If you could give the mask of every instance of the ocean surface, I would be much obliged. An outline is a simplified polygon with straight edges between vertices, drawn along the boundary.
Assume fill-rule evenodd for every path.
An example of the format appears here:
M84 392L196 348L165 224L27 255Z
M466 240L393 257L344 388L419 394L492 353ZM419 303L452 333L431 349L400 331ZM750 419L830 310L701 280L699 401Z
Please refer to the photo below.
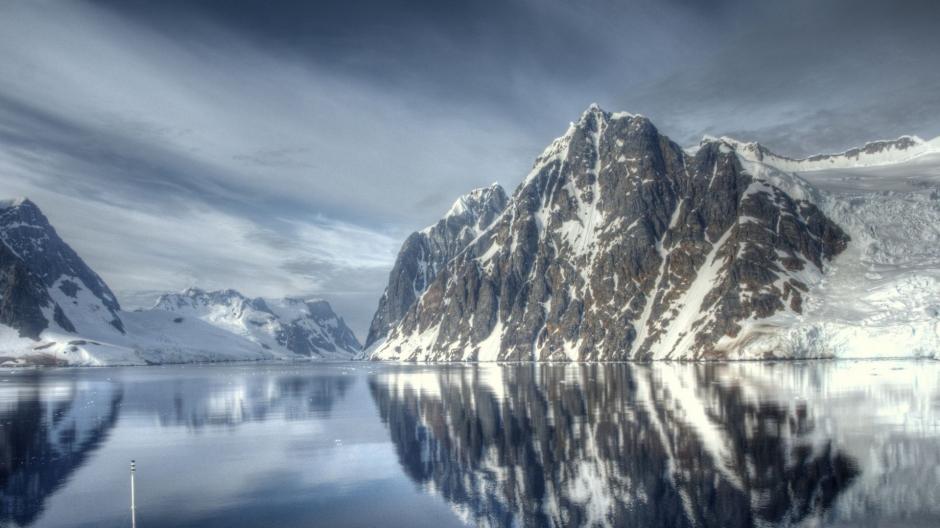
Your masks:
M820 361L812 362L682 364L420 365L364 363L295 364L291 363L0 371L0 527L126 527L131 525L129 463L136 460L136 527L380 526L385 527L512 526L765 526L940 526L940 361Z

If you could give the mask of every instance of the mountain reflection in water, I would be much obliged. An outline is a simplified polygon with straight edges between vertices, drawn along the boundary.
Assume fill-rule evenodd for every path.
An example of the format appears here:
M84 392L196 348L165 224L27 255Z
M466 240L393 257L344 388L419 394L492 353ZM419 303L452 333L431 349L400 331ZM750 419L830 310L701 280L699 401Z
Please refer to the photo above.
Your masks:
M0 526L30 526L42 512L45 500L65 484L68 480L107 439L124 409L135 415L154 419L162 427L182 427L194 431L209 427L235 427L247 422L264 422L273 416L282 421L305 421L328 413L334 402L344 394L353 381L352 377L339 375L299 375L292 373L273 375L241 375L234 380L228 376L213 376L211 370L199 369L188 372L176 369L182 375L150 376L127 380L119 369L88 370L67 369L44 372L37 370L22 373L13 379L16 383L0 385ZM126 384L133 388L125 399Z
M61 380L47 384L40 383L41 374L34 371L24 376L25 383L18 387L5 388L0 395L0 449L0 527L14 521L18 525L30 525L42 510L43 499L60 487L67 479L105 439L117 420L122 394L120 387L108 382L80 385L73 380Z
M838 361L710 364L430 365L363 362L318 364L269 363L226 365L0 371L0 528L125 528L130 525L128 461L137 460L137 521L139 527L250 528L277 526L450 528L462 526L813 527L940 527L940 362Z
M879 431L878 419L898 409L928 413L936 436L938 400L934 367L930 394L921 393L925 386L893 387L886 394L865 386L850 364L719 364L456 366L418 371L404 370L375 374L369 382L372 395L395 445L402 467L415 482L444 497L465 520L477 526L774 526L838 524L852 518L862 523L871 511L916 523L937 519L937 461L940 448L936 438L908 437L894 427ZM873 473L907 471L924 488L883 486L885 474L863 481L861 463L885 465ZM834 509L839 498L854 486L858 492ZM862 363L865 375L873 363Z

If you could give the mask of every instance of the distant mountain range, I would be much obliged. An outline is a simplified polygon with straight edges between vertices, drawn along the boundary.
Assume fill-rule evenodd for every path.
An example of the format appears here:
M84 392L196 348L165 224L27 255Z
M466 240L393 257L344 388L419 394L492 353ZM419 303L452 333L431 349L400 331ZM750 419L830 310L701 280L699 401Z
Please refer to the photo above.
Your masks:
M153 309L124 312L105 282L62 240L36 205L27 199L0 202L0 364L91 365L138 364L181 362L280 359L351 359L362 348L349 328L326 301L294 299L249 299L233 290L210 292L195 289L161 296Z
M334 313L328 302L318 299L305 300L297 298L269 299L258 298L250 299L234 290L208 291L192 288L179 293L161 295L153 309L177 313L183 316L196 318L245 338L282 357L297 356L336 359L348 359L360 351L361 345L342 319Z
M405 243L376 316L367 351L370 358L427 361L536 360L540 361L749 359L807 357L936 356L940 346L940 222L940 139L925 142L916 136L876 142L842 153L797 160L779 156L759 144L707 136L698 147L684 149L659 132L650 120L640 115L605 112L594 104L538 157L531 171L496 215L489 215L462 247L452 246L430 258L415 258L413 244L427 238L428 229L414 234Z

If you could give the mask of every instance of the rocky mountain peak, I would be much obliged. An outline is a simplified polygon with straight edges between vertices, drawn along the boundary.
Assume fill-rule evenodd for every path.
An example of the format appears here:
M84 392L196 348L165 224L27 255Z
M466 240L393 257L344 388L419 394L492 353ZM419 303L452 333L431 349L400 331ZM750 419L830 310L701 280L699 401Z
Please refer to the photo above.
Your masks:
M802 195L792 196L786 190L800 186L785 174L766 174L744 166L732 147L723 142L707 142L691 155L661 134L646 117L623 113L607 113L594 105L538 158L533 168L512 197L504 212L440 270L372 355L377 358L440 360L573 360L725 357L732 351L725 343L740 336L745 319L766 317L781 310L799 311L807 281L846 246L847 237Z
M0 210L18 208L22 207L25 210L39 211L38 207L36 204L26 197L15 197L17 198L0 200Z

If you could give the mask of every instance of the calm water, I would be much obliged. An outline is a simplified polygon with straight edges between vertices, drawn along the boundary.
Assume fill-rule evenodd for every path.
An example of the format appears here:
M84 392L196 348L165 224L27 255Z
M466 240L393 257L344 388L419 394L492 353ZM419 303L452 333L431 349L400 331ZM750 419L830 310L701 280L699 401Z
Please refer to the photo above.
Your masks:
M460 366L352 364L304 365L249 365L7 371L0 372L0 526L130 526L128 461L137 459L138 527L197 526L504 526L599 525L646 526L940 526L940 362L848 362L719 364Z

